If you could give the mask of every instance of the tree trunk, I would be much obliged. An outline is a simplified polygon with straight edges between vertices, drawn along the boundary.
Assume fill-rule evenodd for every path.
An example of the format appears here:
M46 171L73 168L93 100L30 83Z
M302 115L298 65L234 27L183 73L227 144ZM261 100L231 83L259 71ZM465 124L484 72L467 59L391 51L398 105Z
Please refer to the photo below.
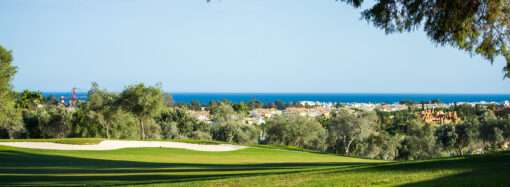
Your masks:
M141 133L141 139L144 140L145 138L144 126L143 119L140 119L140 123Z
M109 139L110 138L109 133L109 125L107 122L106 127L106 138Z
M349 140L345 148L345 155L349 155L349 153L350 147L353 141L354 140L350 140L350 142Z
M9 140L10 139L14 139L13 134L11 130L7 130Z
M344 150L342 150L344 155L347 154L345 153L349 151L346 150L347 140L345 136L343 136L341 142L341 144L339 144L343 147L340 147ZM337 151L338 153L339 147L338 145Z

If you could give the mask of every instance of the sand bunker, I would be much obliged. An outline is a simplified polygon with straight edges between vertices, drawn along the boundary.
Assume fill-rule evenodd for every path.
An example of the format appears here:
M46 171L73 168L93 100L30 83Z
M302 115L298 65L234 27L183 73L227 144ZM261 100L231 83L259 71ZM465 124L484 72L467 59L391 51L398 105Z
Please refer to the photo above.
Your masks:
M232 151L242 149L247 147L245 146L234 145L226 144L212 145L200 144L182 143L178 142L156 141L140 141L118 140L104 140L98 144L92 145L82 145L64 144L45 142L0 142L0 145L17 147L22 148L38 149L59 150L110 150L126 148L158 147L165 148L176 148L192 150L199 151L210 151L214 152L219 151Z

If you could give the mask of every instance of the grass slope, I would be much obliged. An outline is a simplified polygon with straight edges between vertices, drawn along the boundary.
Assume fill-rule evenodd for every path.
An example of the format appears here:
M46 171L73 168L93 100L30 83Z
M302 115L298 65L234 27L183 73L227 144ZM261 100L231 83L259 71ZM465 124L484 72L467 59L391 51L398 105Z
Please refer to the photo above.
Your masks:
M409 162L386 162L338 156L333 155L264 148L252 148L229 152L201 152L177 149L148 148L126 149L107 151L60 151L24 149L0 146L0 185L7 186L28 185L64 186L77 185L116 185L185 186L332 186L508 186L510 179L510 155L506 153L500 153L491 155Z

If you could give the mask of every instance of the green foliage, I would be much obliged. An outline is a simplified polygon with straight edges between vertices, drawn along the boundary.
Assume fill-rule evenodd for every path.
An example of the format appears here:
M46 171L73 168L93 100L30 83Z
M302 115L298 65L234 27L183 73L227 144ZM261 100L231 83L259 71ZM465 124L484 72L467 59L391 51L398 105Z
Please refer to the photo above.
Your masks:
M310 149L319 150L324 150L325 147L326 131L319 122L312 118L307 117L294 114L288 114L274 117L267 121L264 126L266 138L266 142L269 144L275 144L293 146Z
M157 123L159 123L161 127L161 134L162 138L167 139L176 139L181 138L181 137L179 132L178 123L174 121L161 121Z
M371 134L366 140L362 142L357 144L356 154L360 156L368 158L372 158L386 160L392 160L396 158L398 154L398 148L400 144L398 136L392 136L383 130L382 132Z
M211 140L197 139L174 139L170 141L177 142L188 143L197 144L214 145L225 144L225 142L215 141Z
M276 109L281 110L285 110L286 108L286 104L281 100L276 100L274 103L274 104L276 108Z
M111 125L110 138L119 139L135 139L140 136L140 132L138 126L138 121L136 117L132 114L124 111L122 110L117 110L112 114L111 115Z
M193 110L196 110L197 111L201 109L201 106L199 101L197 100L192 100L191 102L191 106L189 107Z
M61 107L51 107L46 112L41 115L43 115L43 119L46 123L42 124L41 129L41 137L46 138L62 138L66 137L71 133L72 121L72 113Z
M33 91L25 90L24 91L18 94L17 95L16 102L16 106L17 108L26 109L33 109L40 106L45 103L45 100L41 92L37 91Z
M27 131L27 136L31 138L41 138L43 137L42 130L45 125L49 122L50 116L47 111L43 108L33 110L29 110L23 113L23 119L26 131Z
M159 124L157 124L155 120L151 118L146 118L143 122L144 126L142 127L144 128L143 131L145 134L145 138L152 139L161 139L161 128Z
M104 120L103 115L95 111L89 110L86 105L82 105L81 107L77 109L74 113L73 120L73 124L71 132L71 137L106 137L106 130L103 125L104 125Z
M366 118L367 114L363 113L356 113L353 111L339 110L335 112L330 120L327 124L328 133L329 133L328 139L328 143L331 149L338 153L342 153L349 156L352 149L353 144L362 142L366 138L370 136L374 131L375 123L374 119Z
M459 136L456 131L456 127L453 125L441 125L443 126L439 126L436 130L436 136L437 142L442 149L448 152L449 152L455 148L454 146L457 144Z
M223 102L221 102L211 111L213 115L212 120L213 120L212 131L213 138L216 140L223 141L231 143L237 143L244 144L253 143L257 142L258 138L258 131L256 127L250 124L246 124L243 120L241 115L235 112L231 104Z
M21 122L21 114L19 110L15 108L15 99L14 94L12 90L11 82L16 72L16 68L12 64L13 58L10 51L1 46L0 47L0 136L8 137L9 138L14 138L15 134L23 131L23 126Z
M68 111L62 107L54 106L50 106L52 107L38 109L25 112L24 115L24 121L28 136L34 138L62 138L66 137L71 134L72 126L72 112Z
M471 147L477 142L479 135L479 129L478 124L468 123L463 123L465 124L460 124L456 126L455 127L455 132L457 135L456 141L454 145L455 148L458 155L464 155L465 149Z
M256 143L258 139L258 131L256 127L252 125L246 124L241 121L233 120L225 121L215 124L212 129L213 133L213 137L215 140L224 141L229 143L233 143L246 144Z
M109 92L106 90L100 88L97 83L92 83L92 87L88 93L88 100L85 104L81 106L76 114L75 119L78 120L74 123L75 127L72 132L80 137L101 137L110 138L112 133L114 133L112 129L114 125L118 127L119 124L124 124L126 121L120 118L120 122L118 115L123 115L120 113L124 113L117 105L118 95L114 93Z
M141 139L145 139L146 135L145 130L148 129L152 132L157 128L154 126L145 127L143 123L147 121L151 123L150 118L151 118L159 114L164 105L163 93L159 87L155 87L151 86L146 87L144 84L135 84L127 87L120 95L118 102L123 109L132 113L139 118L139 122L141 133Z
M263 104L262 102L255 99L253 99L249 101L248 100L247 104L251 111L252 110L258 108L262 108Z
M204 123L206 122L201 122L191 116L184 109L176 108L174 109L167 109L162 111L160 115L156 119L157 123L161 126L162 134L162 138L173 139L178 139L183 138L187 139L189 138L207 140L211 140L210 131L210 124Z
M250 111L250 106L243 102L238 103L240 104L233 104L233 109L237 112L243 114L248 114Z
M431 125L427 124L423 124L422 122L418 121L412 121L409 123L409 127L406 134L405 134L403 139L399 148L399 153L397 157L398 159L411 160L415 160L431 158L435 157L438 153L438 149L436 145L436 139L434 135L434 129Z
M151 139L181 139L201 141L215 140L229 143L246 144L266 143L287 149L323 151L346 155L389 160L397 159L404 160L424 159L447 155L479 154L508 149L510 142L510 116L498 105L458 105L442 110L458 112L461 120L458 124L430 126L424 123L419 115L420 110L411 107L407 110L388 112L383 111L369 112L348 109L344 107L334 110L331 114L313 118L291 114L277 115L267 119L265 124L255 125L246 119L251 109L261 103L255 100L245 103L234 104L228 101L212 101L209 107L212 120L205 122L192 117L188 106L179 105L173 106L164 104L164 95L159 87L147 87L142 84L129 86L120 94L102 89L94 82L87 102L81 103L76 107L66 107L56 104L40 102L42 95L38 92L25 91L17 95L14 110L6 115L11 124L0 128L0 137L53 138L76 137L84 137L126 139L146 138ZM199 103L195 103L195 109L201 110ZM277 107L276 103L270 103L271 107Z

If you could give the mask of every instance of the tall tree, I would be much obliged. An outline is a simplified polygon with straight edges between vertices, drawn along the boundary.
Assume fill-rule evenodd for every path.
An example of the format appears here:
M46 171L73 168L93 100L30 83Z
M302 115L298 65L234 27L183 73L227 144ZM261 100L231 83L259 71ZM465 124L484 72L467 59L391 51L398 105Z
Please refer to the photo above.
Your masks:
M510 53L509 49L510 37L510 1L506 0L376 0L368 6L363 6L364 0L336 0L342 1L357 7L368 7L362 11L362 18L373 24L376 27L382 29L387 33L406 32L422 29L426 32L427 36L435 43L444 46L451 46L467 52L471 54L477 54L482 56L487 59L492 63L496 57L502 56L506 59L505 76L510 77Z
M0 47L0 129L6 131L9 138L12 138L14 132L18 131L22 129L21 116L20 112L16 109L15 104L14 92L12 90L11 82L16 72L16 68L12 64L13 58L10 51L1 46Z
M459 139L456 128L460 126L458 126L453 125L449 124L439 126L436 130L436 140L438 144L444 151L449 152L454 149L457 142L459 142L458 137Z
M160 113L164 102L163 93L160 87L152 86L146 86L143 84L136 84L127 87L120 95L118 102L125 110L131 112L138 117L140 128L141 135L141 139L145 139L146 135L145 132L144 121L148 120L152 117Z
M455 128L455 132L457 135L457 139L454 146L456 150L457 154L462 156L464 153L465 148L466 148L470 146L476 142L479 136L479 126L478 121L472 121L468 122L465 122L462 124L457 125Z
M95 116L96 119L103 128L105 133L106 138L109 139L110 137L111 127L113 122L113 118L117 111L118 110L115 104L115 102L118 96L117 94L109 92L106 90L99 88L98 84L94 82L91 89L88 94L88 99L87 106L89 110L89 115Z
M225 141L231 143L256 143L258 135L256 127L250 124L246 124L243 120L243 115L236 113L231 104L224 101L220 103L216 106L212 112L212 117L213 125L212 123L213 138L217 140Z
M327 125L328 133L329 131L328 141L331 147L336 150L337 154L342 152L346 155L349 155L352 148L353 143L357 141L361 141L369 137L370 134L372 134L375 126L375 122L367 115L363 113L357 113L345 110L340 110L334 113Z
M437 155L438 151L436 144L436 138L434 135L434 128L430 125L418 120L412 120L407 123L408 127L404 133L403 138L399 147L398 159L413 160L420 159L424 159L431 158Z

